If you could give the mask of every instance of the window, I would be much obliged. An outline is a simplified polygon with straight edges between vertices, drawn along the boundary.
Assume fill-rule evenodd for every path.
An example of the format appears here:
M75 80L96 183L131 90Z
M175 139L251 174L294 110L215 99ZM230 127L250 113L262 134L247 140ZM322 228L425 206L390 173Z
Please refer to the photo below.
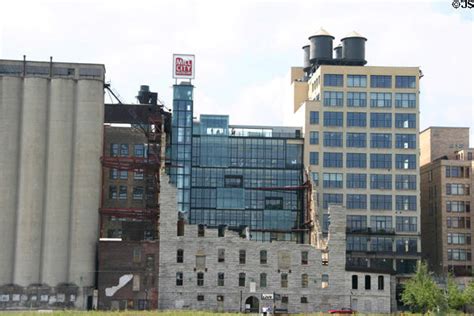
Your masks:
M352 148L350 147L357 148L365 148L366 146L366 133L347 133L346 136L346 147Z
M416 88L416 80L415 76L396 76L396 88Z
M317 152L310 152L310 164L313 165L319 165L319 153Z
M358 276L356 275L352 275L352 289L358 289Z
M206 256L202 253L198 252L195 257L195 264L197 269L206 269Z
M328 209L329 205L332 204L342 205L343 201L343 194L336 194L328 193L324 193L323 196L323 207L324 209Z
M114 180L118 178L118 170L116 169L110 169L109 174L109 178L113 180Z
M201 224L199 224L198 227L198 237L204 237L205 235L205 225Z
M128 148L129 150L128 144L120 144L120 156L123 157L127 157L129 154L129 152Z
M454 244L463 245L465 244L470 245L471 243L471 234L453 233L448 233L448 239L447 237L448 243L449 244Z
M144 188L140 186L141 187L134 187L133 190L133 199L136 200L142 200L143 198L144 192Z
M177 263L183 263L184 261L184 250L182 249L178 249L177 252Z
M469 195L470 190L468 185L452 183L448 183L447 185L446 183L446 194L449 195Z
M417 249L417 244L418 242L416 238L400 238L402 239L397 239L396 244L396 249L397 253L407 253L416 254L418 250Z
M367 85L367 76L365 75L347 75L347 86L350 87L366 87Z
M225 262L225 249L221 249L223 248L219 249L218 250L218 262Z
M224 296L222 295L217 295L217 301L219 302L223 302L224 300Z
M310 124L315 125L319 124L319 112L315 111L310 111Z
M367 117L366 113L362 112L347 112L347 126L350 127L366 127L367 123Z
M144 174L143 169L136 169L134 172L134 180L143 180L144 178Z
M377 128L391 128L392 126L392 114L390 113L371 113L370 116L370 127Z
M133 250L133 262L136 263L140 263L141 261L141 249L139 247L135 247Z
M144 144L135 144L134 147L134 153L135 157L144 157Z
M417 184L417 179L416 175L396 175L396 189L399 190L416 190Z
M235 175L225 175L224 178L224 187L227 188L242 188L243 186L243 176Z
M416 169L416 155L402 154L396 154L396 168L399 169Z
M367 237L355 236L347 236L347 240L346 245L348 251L367 251L367 244L368 240ZM353 232L357 232L357 230L352 230Z
M281 287L283 288L287 288L288 286L288 274L286 273L281 273Z
M246 276L245 273L239 273L238 283L240 287L245 287L245 280Z
M204 301L204 295L200 294L198 295L197 296L197 301Z
M392 196L390 195L379 195L374 194L370 195L370 209L373 210L392 210Z
M346 199L347 199L346 204L348 209L367 209L367 196L364 194L347 194Z
M109 186L109 199L117 199L117 187L118 186L113 185Z
M327 147L342 147L342 132L324 132L324 146Z
M393 226L392 225L392 217L390 216L371 216L370 218L372 231L373 230L377 232L378 231L388 231L392 230Z
M308 275L306 274L302 274L301 277L301 287L304 288L308 288Z
M325 274L322 274L321 281L322 279L321 286L323 288L328 288L329 286L329 275Z
M326 111L322 114L324 115L323 122L325 127L332 127L330 126L337 127L342 127L343 125L343 112L330 112Z
M371 75L370 78L371 88L392 88L392 76L386 75Z
M367 178L366 174L356 174L348 173L350 174L346 174L346 188L355 188L360 189L358 188L364 189L367 187L366 182L366 178Z
M333 91L324 91L324 106L329 107L337 106L338 107L342 107L343 105L343 92Z
M463 167L457 166L446 166L445 169L446 177L458 178L462 178L463 176Z
M317 144L315 145L319 144L319 132L315 131L310 131L310 144Z
M267 274L265 273L260 273L260 287L262 288L266 288L267 286Z
M366 159L367 157L365 153L348 153L347 152L346 157L347 168L364 168L364 170L367 166Z
M202 272L198 272L197 275L197 286L204 286L204 273Z
M127 186L119 186L119 198L120 200L124 200L127 199Z
M303 265L307 265L308 263L308 251L302 251L301 254L301 264Z
M303 296L300 298L300 303L304 304L308 303L308 301L307 297Z
M469 202L461 201L447 201L446 204L446 208L447 212L470 212L470 206Z
M371 148L391 148L392 146L392 135L388 133L371 133Z
M390 190L392 189L392 175L390 174L371 174L370 176L371 182L370 180L370 185L371 189Z
M409 149L416 149L416 135L414 134L396 134L396 148Z
M459 261L466 261L466 260L470 261L472 260L472 256L470 251L468 251L465 249L448 249L448 260Z
M415 217L401 216L397 216L396 219L396 228L397 232L416 232L417 230L417 218Z
M370 168L373 169L391 169L392 167L392 158L391 154L370 154Z
M370 290L371 288L371 277L370 275L366 275L365 278L365 288L366 290Z
M370 243L371 245L370 251L384 252L392 252L393 247L392 242L392 238L384 237L371 237Z
M115 144L114 143L110 144L110 156L113 157L118 157L119 153L119 144Z
M347 106L350 107L366 107L367 103L366 101L367 97L367 96L366 92L347 92Z
M343 186L343 177L342 173L323 173L323 187L326 188L342 188Z
M471 227L470 222L470 218L468 217L447 217L447 227L450 228L469 228Z
M315 186L319 186L319 174L316 172L312 172L311 174L312 180Z
M183 286L183 273L181 272L177 272L176 275L176 286Z
M416 211L417 209L417 198L416 196L402 195L397 195L396 198L396 210L405 211Z
M396 113L395 116L395 127L398 128L416 128L416 114L406 113Z
M341 168L343 167L343 157L342 153L335 153L325 152L323 157L324 161L323 163L324 167Z
M261 250L260 253L260 264L267 264L267 251L265 250Z
M265 197L265 209L283 209L283 198L281 197Z
M324 74L324 86L335 86L342 87L343 85L343 75L341 74Z
M126 170L120 170L119 173L119 178L123 180L129 179L128 178L128 171Z
M375 107L382 108L391 108L392 106L392 94L390 93L370 93L370 105L373 109Z
M364 231L367 227L367 217L362 215L347 215L346 219L347 223L347 227L352 231Z
M218 228L218 237L224 237L225 235L226 226L224 225L219 225Z
M217 285L220 286L224 286L224 279L225 281L224 273L220 272L221 273L218 273Z
M281 300L282 304L288 304L289 300L288 296L284 295L282 297L281 295Z
M396 93L395 96L395 107L398 108L416 108L416 94L414 93Z
M245 264L246 262L246 251L244 250L239 250L239 264Z

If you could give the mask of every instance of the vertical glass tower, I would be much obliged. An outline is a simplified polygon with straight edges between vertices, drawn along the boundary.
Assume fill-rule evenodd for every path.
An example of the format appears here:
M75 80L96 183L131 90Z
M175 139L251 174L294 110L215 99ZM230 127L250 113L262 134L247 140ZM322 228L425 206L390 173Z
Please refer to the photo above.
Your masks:
M193 108L193 85L187 82L182 82L181 84L173 86L173 108L172 125L171 148L171 165L170 172L171 180L176 186L178 190L178 210L187 220L190 207L190 187L191 169L192 147Z

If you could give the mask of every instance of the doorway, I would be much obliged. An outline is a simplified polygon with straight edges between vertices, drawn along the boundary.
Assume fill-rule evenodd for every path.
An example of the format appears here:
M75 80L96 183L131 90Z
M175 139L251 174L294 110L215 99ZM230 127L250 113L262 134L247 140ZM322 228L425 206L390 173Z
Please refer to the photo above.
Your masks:
M259 299L254 296L249 296L245 301L245 312L255 313L259 313Z

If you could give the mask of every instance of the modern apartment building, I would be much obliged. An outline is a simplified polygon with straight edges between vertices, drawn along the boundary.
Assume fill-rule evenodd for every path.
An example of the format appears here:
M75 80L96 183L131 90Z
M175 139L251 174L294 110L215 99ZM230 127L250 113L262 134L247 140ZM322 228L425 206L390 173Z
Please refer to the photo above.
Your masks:
M472 190L474 183L472 173L474 166L474 148L469 148L469 128L441 127L430 127L420 133L421 145L421 157L423 164L421 168L421 182L422 240L423 258L427 260L432 270L441 275L445 275L450 272L457 276L472 276L473 259L472 254L474 250L471 240L473 231L471 224L472 219L471 207L474 203L474 194Z
M342 44L335 48L335 59L332 55L333 36L322 30L310 38L311 45L303 47L305 55L304 67L294 67L291 72L294 91L294 112L304 113L305 120L304 139L304 163L309 168L318 191L318 204L326 226L329 220L326 209L332 204L343 205L346 211L347 227L347 255L346 268L356 270L374 271L381 270L402 276L413 272L420 255L419 146L419 91L420 69L416 67L399 67L365 66L365 46L366 38L354 32L342 39Z
M255 240L288 240L303 242L305 220L303 212L305 205L303 179L303 141L300 128L290 127L229 125L229 117L225 115L201 115L199 121L192 121L192 100L179 100L175 97L192 96L192 85L175 85L175 93L173 122L171 176L178 189L178 202L182 213L190 224L201 224L211 227L225 226L229 229L238 230L248 227L251 231L251 238Z

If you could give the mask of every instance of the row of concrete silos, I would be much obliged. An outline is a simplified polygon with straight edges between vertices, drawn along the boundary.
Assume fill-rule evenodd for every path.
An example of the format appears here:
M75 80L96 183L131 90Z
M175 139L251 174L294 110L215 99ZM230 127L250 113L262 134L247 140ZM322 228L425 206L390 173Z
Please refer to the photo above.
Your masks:
M102 152L103 104L103 79L47 77L8 75L0 75L0 168L1 172L0 191L0 285L11 284L26 286L39 283L55 286L61 283L73 283L81 287L93 286L95 262L95 248L98 230L98 211L101 188L100 156Z

